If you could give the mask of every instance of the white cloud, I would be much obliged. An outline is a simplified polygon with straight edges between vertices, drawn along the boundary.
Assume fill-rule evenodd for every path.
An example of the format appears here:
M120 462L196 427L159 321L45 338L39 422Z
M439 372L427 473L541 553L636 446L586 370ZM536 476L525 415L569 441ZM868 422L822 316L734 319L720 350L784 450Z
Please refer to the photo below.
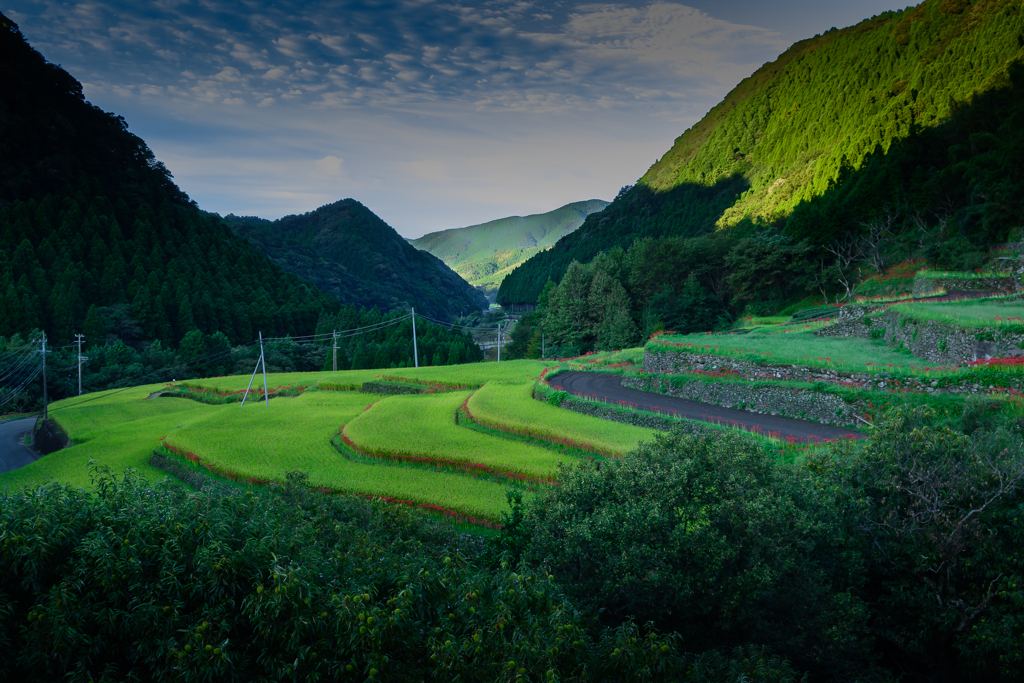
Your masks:
M722 21L685 5L660 1L642 5L615 2L570 6L549 2L375 0L373 6L348 0L279 0L275 3L167 0L137 4L124 0L13 0L13 17L35 47L86 83L86 95L104 109L120 112L169 167L182 187L207 210L274 216L305 211L346 196L355 196L407 235L544 210L581 198L612 197L621 185L634 182L683 129L719 101L729 87L784 47L779 36L763 29Z
M340 176L342 173L343 160L335 156L329 155L312 163L319 174L329 176Z

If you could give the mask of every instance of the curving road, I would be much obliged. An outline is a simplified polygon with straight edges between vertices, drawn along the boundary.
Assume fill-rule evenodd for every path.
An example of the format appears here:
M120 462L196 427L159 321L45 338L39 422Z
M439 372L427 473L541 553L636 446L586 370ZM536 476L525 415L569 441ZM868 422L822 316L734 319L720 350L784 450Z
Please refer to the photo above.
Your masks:
M611 403L621 402L628 403L639 409L657 413L672 414L688 419L729 425L800 442L814 442L842 438L865 436L849 428L826 425L804 420L767 415L732 409L681 398L641 391L621 386L620 376L606 373L563 372L547 379L551 384L572 394L590 397Z
M33 429L36 421L36 417L25 418L0 421L0 473L12 471L35 461L37 457L23 442L25 434Z

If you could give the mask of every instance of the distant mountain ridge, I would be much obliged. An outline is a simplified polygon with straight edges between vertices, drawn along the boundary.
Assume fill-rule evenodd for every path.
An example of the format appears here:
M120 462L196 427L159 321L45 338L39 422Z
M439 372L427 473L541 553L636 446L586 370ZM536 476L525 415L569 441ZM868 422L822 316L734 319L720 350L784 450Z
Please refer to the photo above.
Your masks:
M605 208L610 203L597 198L568 204L550 212L525 216L512 216L462 228L454 228L428 234L409 241L412 245L437 257L470 283L493 295L507 273L535 254L551 247L561 238L577 229L589 215Z
M487 307L486 299L439 259L412 246L391 227L361 203L349 197L301 215L289 215L275 221L254 217L241 217L230 214L224 218L238 235L245 238L283 269L313 283L322 291L336 298L340 303L388 311L413 306L419 312L447 321L469 312Z

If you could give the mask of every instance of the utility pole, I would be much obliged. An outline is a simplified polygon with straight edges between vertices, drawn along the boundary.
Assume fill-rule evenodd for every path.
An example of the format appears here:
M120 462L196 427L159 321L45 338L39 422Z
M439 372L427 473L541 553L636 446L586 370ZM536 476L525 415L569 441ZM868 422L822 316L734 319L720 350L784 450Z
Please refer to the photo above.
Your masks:
M43 365L42 369L43 385L43 399L44 403L43 418L44 422L48 417L48 400L47 385L46 362L46 336L43 332L42 341L42 349Z
M87 358L82 356L81 351L81 347L84 336L83 334L76 334L75 336L78 349L78 395L82 395L82 382L81 369L83 361L90 360Z
M263 350L262 334L260 330L259 336L261 353L261 357L263 368L263 375L265 391L265 402L267 407L269 408L269 398L267 386L266 369L264 349Z
M502 322L508 323L508 321L499 321L498 324L497 348L498 348L497 358L497 362L500 362L501 358L501 346L502 326Z
M543 331L542 334L542 358L543 360L546 356L545 339L545 335Z
M248 394L250 390L256 374L259 369L263 356L261 351L261 353L254 368L254 371L251 378L243 397L240 407L244 407L245 402Z
M416 335L415 318L415 310L413 306L411 309L412 328L414 351L414 358L415 368L418 368L418 352Z
M336 372L338 371L337 356L337 352L338 348L337 343L337 332L335 329L332 336L333 342L333 371Z

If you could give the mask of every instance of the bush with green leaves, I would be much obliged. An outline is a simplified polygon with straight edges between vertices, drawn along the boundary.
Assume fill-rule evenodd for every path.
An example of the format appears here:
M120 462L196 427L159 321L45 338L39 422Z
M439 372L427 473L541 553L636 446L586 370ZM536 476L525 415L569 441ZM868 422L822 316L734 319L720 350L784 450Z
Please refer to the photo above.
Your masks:
M1020 680L1024 675L1024 490L1024 439L1004 429L978 429L969 435L936 425L935 412L927 408L891 410L862 450L850 444L837 444L832 455L810 462L845 496L840 505L852 515L869 575L860 596L872 606L868 626L886 665L915 680L966 681ZM981 400L967 404L973 410L985 410Z
M831 495L796 468L778 464L770 449L738 433L692 434L677 430L640 447L622 459L561 470L558 487L551 488L511 517L502 544L536 566L546 566L573 599L609 624L631 617L679 633L686 645L697 650L753 643L768 645L804 666L837 672L859 660L860 636L866 608L853 594L861 567L841 519L831 508Z
M699 655L682 654L679 636L664 637L628 622L611 629L591 630L547 575L502 564L492 570L480 564L479 546L412 511L356 498L329 497L308 490L302 475L293 475L286 487L224 495L192 494L174 485L149 486L128 473L122 480L101 471L93 494L51 484L5 497L0 505L0 648L0 680L75 681L454 681L664 681L798 681L787 662L758 648Z

